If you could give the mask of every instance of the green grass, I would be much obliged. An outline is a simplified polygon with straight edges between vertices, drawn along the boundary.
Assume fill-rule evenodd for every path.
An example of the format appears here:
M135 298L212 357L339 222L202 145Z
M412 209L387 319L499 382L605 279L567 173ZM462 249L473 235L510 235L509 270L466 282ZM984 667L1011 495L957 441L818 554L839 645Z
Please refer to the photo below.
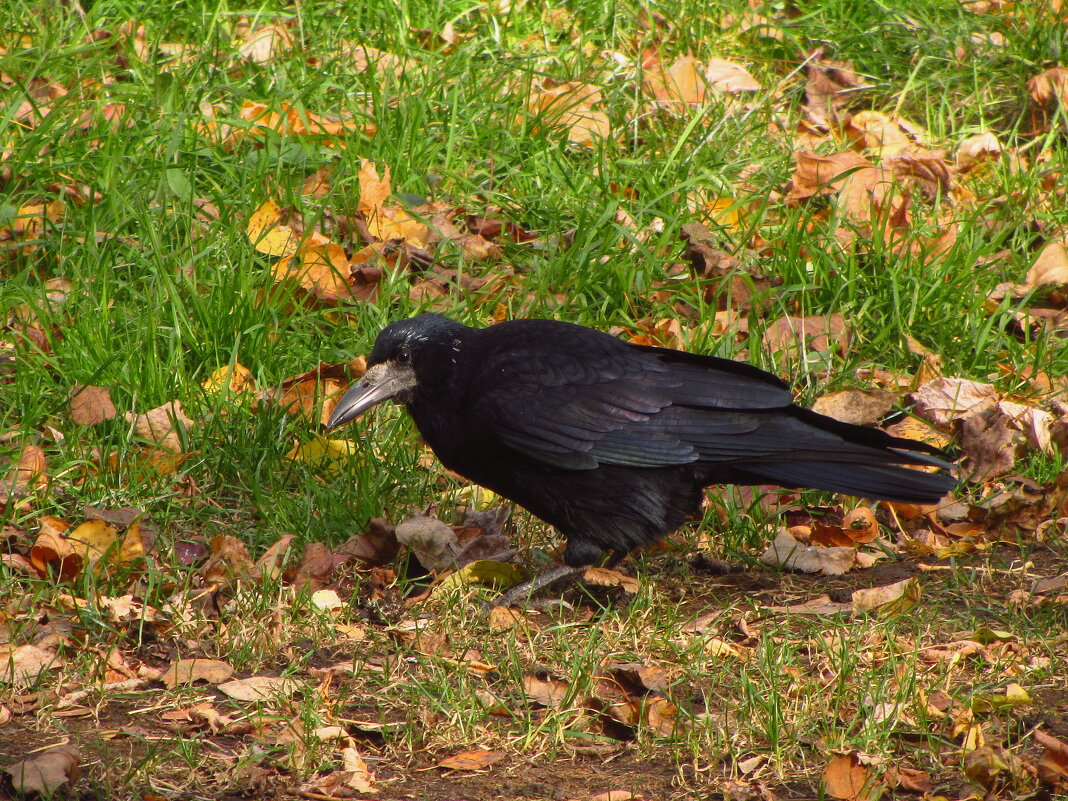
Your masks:
M416 313L407 275L390 275L376 301L317 308L275 279L244 233L248 216L270 195L301 208L307 223L356 206L361 159L391 168L394 194L436 200L537 233L538 246L506 243L498 264L447 255L447 266L481 277L509 266L524 278L521 288L448 295L442 306L465 323L485 325L499 306L509 316L554 317L603 328L678 317L694 350L750 360L789 379L803 402L858 383L857 367L912 375L919 363L906 334L943 356L945 375L992 381L1006 394L1028 396L1025 368L1068 374L1068 349L1056 337L1019 338L1010 320L1029 300L983 308L993 286L1022 279L1043 241L1065 230L1068 210L1050 189L1066 168L1063 110L1048 132L1034 130L1025 81L1062 57L1065 31L1039 3L979 16L948 0L902 3L804 2L761 9L782 38L761 37L743 25L749 4L575 0L556 18L539 4L518 5L508 14L465 1L238 6L220 1L159 5L101 0L75 8L23 1L2 8L0 227L10 226L19 208L64 197L57 185L84 187L97 199L65 203L64 216L30 240L0 240L0 334L15 368L0 374L0 465L16 459L27 444L45 448L51 484L23 505L5 504L0 521L16 530L10 549L25 553L45 514L80 523L88 507L145 509L161 537L146 573L83 574L70 588L0 568L0 641L34 642L48 627L30 611L53 608L64 589L91 602L73 618L76 642L135 650L152 665L186 653L230 660L239 671L307 672L346 658L359 669L318 699L313 688L272 710L282 720L301 717L307 731L342 719L390 723L387 735L367 740L390 793L446 753L485 744L563 771L579 745L619 744L598 730L585 706L547 711L524 697L521 679L541 667L568 682L575 700L589 697L602 659L663 665L683 724L672 738L638 725L609 774L623 786L658 765L677 779L677 798L713 794L748 756L766 755L758 780L813 792L831 749L853 748L926 767L946 793L962 788L965 776L937 756L954 738L944 721L930 721L920 697L939 687L963 702L1015 680L1036 691L1064 693L1063 606L1011 606L998 551L923 578L932 600L903 618L838 621L767 615L762 606L818 595L825 585L776 574L774 589L744 587L693 573L679 549L637 558L632 566L645 581L637 597L580 615L550 614L510 634L491 634L465 601L379 614L383 598L353 604L340 619L366 626L365 642L335 642L330 619L286 582L254 587L163 634L110 621L93 599L130 593L159 608L178 590L196 594L198 570L181 565L172 543L230 534L247 543L254 559L283 534L297 534L296 553L308 543L340 544L375 515L397 521L459 485L440 470L419 467L415 430L400 409L381 408L351 433L358 450L337 478L284 456L314 428L275 405L206 392L201 385L217 367L240 361L263 391L316 366L365 354L384 323ZM836 211L828 200L791 207L780 197L794 169L795 125L802 115L805 57L820 45L835 59L850 60L870 85L855 105L902 116L924 127L929 147L952 150L969 135L986 130L1025 155L1019 164L997 163L966 184L975 197L915 204L912 240L938 233L937 208L953 208L959 236L942 257L898 254L877 240L847 251L835 246ZM768 244L744 256L778 281L765 316L750 315L750 338L714 337L693 322L713 316L700 281L670 279L672 265L685 261L680 227L698 219L689 199L733 197L744 212L742 228L718 231L725 250L744 250L756 233ZM120 761L90 768L85 797L123 797L148 786L208 793L242 785L241 764L288 770L279 750L243 740L215 779L209 733L140 742ZM634 58L656 49L666 65L685 53L742 61L764 88L741 101L715 98L674 115L644 107ZM208 103L232 123L244 101L291 104L304 112L374 119L374 136L245 139L229 150L195 133ZM575 148L526 108L529 88L546 79L597 85L619 141ZM196 425L183 436L190 456L174 475L158 475L135 457L141 442L121 413L146 411L176 398ZM724 558L754 564L778 517L730 491L700 526ZM759 333L779 315L844 314L854 331L849 352L799 356L765 350ZM1025 653L996 668L925 663L912 645L931 646L982 625L1011 630ZM236 30L286 22L297 46L267 64L246 63L236 56ZM121 416L92 428L70 422L67 396L81 383L108 387ZM411 61L404 74L355 70L341 43L363 43ZM1045 544L1024 537L1012 548L1052 571L1065 569L1065 533L1054 526ZM1023 749L1034 714L1012 709L988 717L988 737ZM448 647L424 654L394 623L421 613ZM51 717L45 702L19 755L78 724ZM1064 471L1062 455L1029 457L1021 472L1048 486ZM517 542L549 551L554 534L518 512ZM158 692L117 699L123 707L182 706L204 695L199 689L161 701ZM332 169L327 197L300 198L302 181L322 166ZM100 676L101 651L77 649L68 675ZM714 632L681 635L682 625L710 608L724 609ZM751 648L745 662L708 655L716 637ZM471 648L495 669L489 679L456 667ZM916 722L906 725L872 716L879 704L900 704ZM441 31L449 21L466 37L447 48L415 30ZM15 115L27 95L50 111L38 121ZM377 591L359 571L344 583L365 600ZM509 715L493 716L477 698L486 689L501 699ZM120 26L143 23L147 59ZM735 632L739 615L760 627L752 642ZM93 713L115 729L104 691ZM119 126L105 119L106 106L126 104ZM22 322L37 322L46 345L23 333ZM318 764L330 763L333 746L319 744ZM53 102L44 88L52 83L68 91ZM591 789L567 772L567 788ZM57 301L56 279L71 283Z

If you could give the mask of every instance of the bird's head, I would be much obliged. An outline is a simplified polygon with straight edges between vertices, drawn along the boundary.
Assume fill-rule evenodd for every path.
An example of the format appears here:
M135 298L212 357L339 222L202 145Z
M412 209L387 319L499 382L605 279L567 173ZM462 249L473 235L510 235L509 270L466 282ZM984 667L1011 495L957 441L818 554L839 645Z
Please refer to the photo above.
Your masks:
M379 403L388 400L407 403L421 383L433 380L450 360L448 352L458 348L463 333L471 329L437 314L424 314L389 324L378 334L368 361L367 370L358 382L349 389L336 406L327 424L329 430L352 420Z

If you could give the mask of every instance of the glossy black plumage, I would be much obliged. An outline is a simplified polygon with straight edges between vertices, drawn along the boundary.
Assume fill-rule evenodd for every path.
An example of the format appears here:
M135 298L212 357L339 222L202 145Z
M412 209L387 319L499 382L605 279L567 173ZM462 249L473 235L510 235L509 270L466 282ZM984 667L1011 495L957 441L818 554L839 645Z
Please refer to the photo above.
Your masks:
M902 465L948 466L928 446L871 429L841 423L794 405L788 386L772 375L747 364L672 350L633 345L592 329L552 320L517 320L478 330L437 315L428 314L390 324L379 334L368 362L368 374L339 402L328 427L340 425L387 398L404 403L424 438L445 466L519 504L567 536L566 563L576 566L592 564L606 551L621 555L672 532L700 508L703 487L714 483L769 484L830 490L869 498L925 503L935 503L955 485L951 476L910 469Z

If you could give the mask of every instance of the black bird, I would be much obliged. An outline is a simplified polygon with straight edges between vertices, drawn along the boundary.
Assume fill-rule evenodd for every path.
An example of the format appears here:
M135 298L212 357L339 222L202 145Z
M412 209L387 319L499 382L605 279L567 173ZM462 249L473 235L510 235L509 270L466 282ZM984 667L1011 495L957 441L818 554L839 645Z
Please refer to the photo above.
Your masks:
M405 405L431 449L447 468L509 499L560 530L567 539L564 561L571 567L589 566L610 552L613 564L632 550L662 538L700 510L703 488L712 484L768 484L839 492L867 498L927 504L937 502L956 485L951 476L910 469L901 465L949 467L928 444L891 436L880 430L843 423L793 404L789 387L773 375L748 364L675 350L630 344L605 333L571 323L524 318L477 330L436 314L425 314L389 324L377 337L364 375L340 400L327 425L332 429L390 398Z

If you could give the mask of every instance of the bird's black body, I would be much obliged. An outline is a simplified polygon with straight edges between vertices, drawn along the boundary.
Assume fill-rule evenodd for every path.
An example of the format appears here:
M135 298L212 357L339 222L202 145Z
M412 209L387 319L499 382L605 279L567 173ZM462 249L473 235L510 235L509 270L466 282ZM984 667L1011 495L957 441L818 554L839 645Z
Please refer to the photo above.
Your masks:
M635 346L593 329L549 320L517 320L477 330L436 315L428 314L390 324L379 334L368 362L368 374L340 402L329 424L333 428L387 397L404 403L424 438L446 467L508 498L559 529L567 537L566 563L575 566L592 564L606 551L621 555L672 532L700 508L703 487L717 483L768 484L829 490L875 499L934 503L955 485L952 477L909 469L902 464L947 467L928 446L868 428L845 424L794 405L788 387L774 376L747 364L667 349Z

